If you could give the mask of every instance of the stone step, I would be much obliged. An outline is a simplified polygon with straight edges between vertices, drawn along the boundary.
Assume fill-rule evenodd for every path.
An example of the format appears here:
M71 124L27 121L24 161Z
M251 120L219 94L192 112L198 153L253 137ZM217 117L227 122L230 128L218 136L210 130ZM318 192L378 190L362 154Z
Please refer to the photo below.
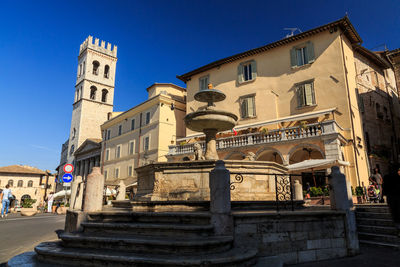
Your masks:
M392 218L390 213L386 213L376 212L377 213L371 212L358 212L357 210L356 215L357 218L362 218L379 219L387 219L391 220Z
M163 255L135 253L129 252L109 250L102 250L85 248L79 249L69 248L63 247L60 242L44 242L34 248L37 254L36 258L42 262L58 264L58 266L63 264L77 266L111 266L115 267L130 266L139 266L141 267L148 266L229 266L236 267L253 266L256 261L255 257L257 253L257 249L243 248L234 248L228 251L221 253L215 253L204 255L199 255L195 254L189 255Z
M400 249L399 245L389 243L381 242L371 241L363 240L359 240L359 243L367 246L378 247L390 248L396 250L400 250Z
M98 235L90 235L83 233L61 233L58 237L62 240L65 247L80 248L92 248L101 249L120 250L139 253L179 254L177 255L190 254L201 254L223 252L231 249L233 241L233 237L229 236L220 236L198 237L191 238L177 237L173 238L169 236L164 237L146 236L120 236Z
M143 212L121 211L105 211L101 212L94 212L88 213L88 221L95 222L131 222L144 223L175 224L210 224L210 219L211 215L207 212Z
M397 235L397 230L395 227L387 226L381 226L369 225L365 225L359 224L361 225L357 225L357 230L360 232L377 234L396 235Z
M214 229L212 225L200 224L202 225L188 224L189 225L181 224L166 224L144 223L118 223L110 222L112 223L94 222L83 222L82 225L84 229L83 232L86 233L105 233L123 235L136 235L167 236L188 236L192 237L197 236L208 236L212 235Z
M390 213L388 206L357 206L356 208L356 212L364 212L381 213Z
M361 232L358 232L358 236L359 240L368 241L372 241L386 243L398 245L399 243L398 237L393 235L377 234Z
M393 227L395 226L393 221L390 219L380 219L362 218L357 218L357 225L361 225L378 226L382 226Z

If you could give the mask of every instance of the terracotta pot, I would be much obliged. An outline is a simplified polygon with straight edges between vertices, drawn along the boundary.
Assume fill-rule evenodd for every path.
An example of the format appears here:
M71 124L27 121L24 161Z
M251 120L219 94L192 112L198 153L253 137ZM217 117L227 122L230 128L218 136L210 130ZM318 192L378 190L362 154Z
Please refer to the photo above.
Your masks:
M22 215L20 216L33 216L37 214L37 210L34 208L21 208L20 214Z

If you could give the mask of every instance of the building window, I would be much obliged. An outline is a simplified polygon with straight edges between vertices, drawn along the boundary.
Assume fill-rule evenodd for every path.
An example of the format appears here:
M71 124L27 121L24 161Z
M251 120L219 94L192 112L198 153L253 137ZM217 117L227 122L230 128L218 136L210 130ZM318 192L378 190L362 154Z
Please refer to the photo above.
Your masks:
M95 100L96 98L96 94L97 88L95 86L91 86L90 89L90 98L91 100Z
M302 45L298 46L297 46L291 49L290 53L291 61L291 66L294 67L302 66L306 64L309 64L315 61L313 44L312 42L308 42Z
M33 182L31 179L29 182L28 180L28 185L26 186L30 187L33 187Z
M107 179L108 177L108 171L106 170L104 170L104 178Z
M145 151L148 151L149 149L149 137L148 136L144 138L143 146L143 150Z
M102 97L101 101L103 102L107 102L107 98L108 92L106 89L103 89L102 92Z
M109 140L111 137L111 130L109 130L111 129L107 130L106 139L107 140Z
M105 65L104 72L104 78L109 78L109 71L110 67L107 65Z
M302 107L315 105L315 96L314 92L313 81L312 82L308 82L296 85L296 91L298 103L298 107Z
M72 135L72 139L70 140L73 140L75 138L76 134L76 130L77 129L73 128Z
M199 90L202 91L200 90L204 90L208 89L209 79L209 75L199 78Z
M238 79L239 83L245 82L247 81L251 81L256 79L257 73L256 63L253 59L252 61L245 62L240 64L238 67Z
M83 70L82 74L86 73L85 72L85 61L83 61Z
M121 145L118 145L116 149L116 158L120 158L121 154Z
M70 149L70 156L72 156L74 152L74 145L72 145Z
M8 185L11 187L13 187L13 180L8 180Z
M128 177L132 177L133 173L133 166L128 166Z
M119 125L118 130L118 135L121 135L122 133L122 125Z
M129 144L129 155L135 154L134 153L134 141L130 141Z
M17 184L17 187L23 187L23 181L21 180L19 180Z
M119 168L116 168L115 171L115 178L117 178L118 180L119 176Z
M149 124L150 122L150 112L147 112L146 115L145 125Z
M135 121L136 120L132 119L131 124L131 130L134 130L135 128Z
M109 155L110 157L110 149L106 149L105 159L106 161L110 160Z
M97 61L93 61L93 73L94 75L98 75L100 63Z
M245 96L240 98L240 109L241 117L244 118L251 118L256 116L255 103L255 96L253 95L251 96Z

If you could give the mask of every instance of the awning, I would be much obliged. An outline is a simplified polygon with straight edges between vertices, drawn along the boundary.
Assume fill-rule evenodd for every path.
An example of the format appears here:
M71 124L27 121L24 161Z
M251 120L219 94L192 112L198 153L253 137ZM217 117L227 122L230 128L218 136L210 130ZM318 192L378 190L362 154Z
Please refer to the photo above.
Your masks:
M306 171L312 171L330 168L330 167L335 166L350 166L349 162L345 161L341 161L336 159L310 159L312 160L307 160L287 166L289 170L289 172Z
M63 190L61 191L60 191L54 194L54 199L60 199L65 197L65 195L68 199L69 198L71 194L71 190Z
M133 187L137 187L138 183L136 182L133 183L128 185L127 184L126 188Z

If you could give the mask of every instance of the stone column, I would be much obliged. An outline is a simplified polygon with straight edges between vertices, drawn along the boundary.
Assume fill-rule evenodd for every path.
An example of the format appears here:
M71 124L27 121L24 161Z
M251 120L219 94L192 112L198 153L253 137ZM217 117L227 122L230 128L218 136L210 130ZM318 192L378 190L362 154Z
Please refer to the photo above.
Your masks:
M82 177L80 176L76 176L71 185L71 190L70 205L69 210L81 210L82 202L82 194L83 192L81 191Z
M93 166L94 168L94 158L92 157L90 158L89 159L89 173L93 172L92 171Z
M330 187L331 209L340 210L346 213L345 221L346 237L348 252L349 255L354 255L358 254L359 250L359 245L357 232L356 227L356 220L355 213L353 205L351 192L348 191L348 183L344 174L340 173L340 170L338 166L331 167L331 176L329 180Z
M233 234L233 221L231 213L231 207L230 184L230 172L225 167L225 163L221 160L216 161L216 167L211 171L209 176L210 198L210 202L211 222L214 227L214 231L216 235L229 235Z
M100 158L101 157L97 156L95 158L95 167L100 167Z
M101 173L99 167L94 167L92 172L87 176L86 187L86 191L84 201L84 212L88 212L101 211L102 209L103 196L104 186L104 177Z
M83 160L81 160L80 163L80 169L78 175L83 177L84 173L83 174L84 168L85 166L83 165L85 165Z
M85 165L85 166L83 178L86 179L87 179L87 177L89 173L89 161L87 158L85 161L84 159Z
M118 193L116 199L117 200L125 200L126 188L125 184L123 180L120 180L118 189Z
M215 129L204 129L204 132L206 136L206 148L205 159L208 160L218 160L219 158L216 149L216 138L217 130Z

